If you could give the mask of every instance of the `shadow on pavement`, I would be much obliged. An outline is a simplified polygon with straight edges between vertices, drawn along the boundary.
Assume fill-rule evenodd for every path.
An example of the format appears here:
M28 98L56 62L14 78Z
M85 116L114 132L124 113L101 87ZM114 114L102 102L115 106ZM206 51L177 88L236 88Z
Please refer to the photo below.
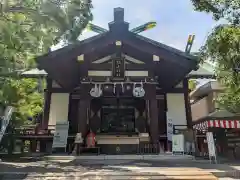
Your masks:
M237 169L226 164L209 164L208 161L204 162L192 161L185 162L179 161L154 161L132 160L88 160L90 161L82 160L73 160L69 162L61 162L39 161L39 159L14 159L16 160L1 162L0 167L0 180L9 179L16 179L20 180L29 178L29 176L34 177L29 179L32 179L43 176L52 176L54 179L54 173L58 174L67 179L78 177L95 179L91 177L96 177L96 171L102 177L110 175L113 176L138 176L145 177L149 176L154 177L161 176L162 179L165 175L159 170L163 169L180 168L187 170L187 168L198 168L210 172L217 177L227 177L235 179L240 179L240 171Z

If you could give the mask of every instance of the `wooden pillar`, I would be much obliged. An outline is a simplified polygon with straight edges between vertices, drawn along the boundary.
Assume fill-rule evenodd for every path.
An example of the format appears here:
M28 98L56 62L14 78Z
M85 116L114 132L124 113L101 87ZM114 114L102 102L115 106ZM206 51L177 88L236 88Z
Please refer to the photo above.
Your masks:
M167 113L166 104L167 106L166 100L166 96L165 94L159 97L161 98L158 98L158 123L159 131L160 135L163 135L167 133L166 122L166 111Z
M36 151L37 147L37 140L34 139L33 141L33 138L30 142L30 149L31 153L37 152Z
M195 155L199 154L200 153L197 142L196 132L193 128L192 121L192 116L190 100L189 95L189 81L186 77L183 81L184 97L185 107L186 119L187 123L187 127L192 130L193 136L193 140L195 141L194 146L195 144Z
M159 139L158 121L158 107L157 100L155 99L151 99L150 102L150 119L151 117L150 122L150 132L153 144L154 143L158 143Z
M43 129L48 129L49 116L50 108L51 101L51 97L52 91L51 93L52 85L52 80L49 78L47 78L47 88L44 93L44 104L43 117L41 125Z
M79 103L79 99L72 99L70 94L69 107L69 112L68 116L69 122L69 134L74 135L78 132L78 112L79 106L78 108Z
M159 139L159 135L158 118L158 102L156 98L156 86L154 85L149 85L151 84L147 85L145 89L146 89L146 97L149 101L149 107L150 123L150 127L149 127L151 139L152 139L152 143L158 143Z
M87 133L88 129L87 124L87 117L88 119L87 114L89 112L87 112L89 105L89 100L87 99L81 99L79 100L78 109L78 132L82 133L82 136L85 137Z

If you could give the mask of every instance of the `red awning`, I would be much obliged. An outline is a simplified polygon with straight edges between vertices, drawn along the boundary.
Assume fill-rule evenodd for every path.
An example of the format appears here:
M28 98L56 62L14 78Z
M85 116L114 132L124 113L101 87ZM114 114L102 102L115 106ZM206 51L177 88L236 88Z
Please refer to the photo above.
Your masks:
M209 121L205 121L194 125L193 127L194 129L203 131L210 127L223 128L230 129L230 128L234 129L235 127L235 129L240 128L240 121L238 120L207 120Z

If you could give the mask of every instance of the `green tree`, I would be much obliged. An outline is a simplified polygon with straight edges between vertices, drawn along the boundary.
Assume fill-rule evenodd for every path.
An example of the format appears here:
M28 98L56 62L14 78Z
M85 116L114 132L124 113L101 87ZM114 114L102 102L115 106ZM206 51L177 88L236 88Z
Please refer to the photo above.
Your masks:
M191 91L195 90L195 89L197 85L197 81L192 79L190 79L188 83L189 88Z
M232 1L224 0L213 0L209 1L205 0L202 1L192 0L196 10L205 12L212 13L214 18L217 20L223 19L227 20L227 23L219 25L213 29L212 33L209 35L205 44L201 49L201 58L206 60L210 60L217 63L216 72L217 78L222 85L227 89L220 95L218 100L221 106L232 112L240 112L240 75L232 70L240 65L240 0L230 0Z
M195 10L203 12L212 13L213 16L215 20L219 20L222 18L226 19L227 20L232 24L239 24L240 22L240 10L239 12L240 6L240 1L238 0L191 0L195 8Z
M23 1L15 0L2 0L0 3L0 75L0 101L6 105L12 105L16 108L15 119L18 122L22 122L27 119L27 117L35 115L42 111L43 98L43 94L38 92L38 82L34 79L23 79L18 76L20 70L31 68L35 66L34 58L47 52L51 46L63 41L67 43L73 43L77 41L78 37L91 19L92 21L91 7L92 9L91 1L75 0L27 0Z

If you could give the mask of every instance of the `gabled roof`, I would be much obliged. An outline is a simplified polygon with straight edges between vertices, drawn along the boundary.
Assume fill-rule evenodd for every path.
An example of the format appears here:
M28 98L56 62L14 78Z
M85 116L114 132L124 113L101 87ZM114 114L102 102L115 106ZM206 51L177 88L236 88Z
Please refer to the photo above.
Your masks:
M172 87L178 83L189 73L194 69L196 69L198 63L196 58L183 52L142 36L133 33L128 30L128 24L122 20L120 20L109 23L109 31L85 40L81 41L78 43L64 47L60 49L37 58L37 62L40 69L44 69L52 79L56 80L61 86L68 89L72 89L78 85L80 81L79 77L82 76L82 77L86 76L86 72L92 61L96 60L115 53L116 48L115 41L121 41L122 45L121 49L123 53L137 59L143 59L146 65L151 68L153 72L158 78L160 87L164 88L168 88ZM84 54L84 62L80 64L77 60L77 57ZM153 62L153 55L159 56L160 60L157 62Z
M207 82L204 84L203 84L195 89L195 90L190 93L190 98L193 99L200 97L207 96L209 93L214 92L219 92L224 90L224 87L221 86L219 82L215 80L210 80L212 81Z
M27 71L22 72L20 75L23 77L30 78L42 77L46 77L47 75L46 71L44 70L40 70L37 68L33 68L35 69L31 69Z
M224 109L218 109L220 110L216 110L208 115L208 117L213 117L217 118L226 117L234 117L237 115L235 114L230 112Z
M206 78L207 79L215 79L215 69L213 65L207 62L204 62L199 65L199 69L198 70L194 70L189 73L188 77L191 78L196 79L200 79L198 78L202 79Z

